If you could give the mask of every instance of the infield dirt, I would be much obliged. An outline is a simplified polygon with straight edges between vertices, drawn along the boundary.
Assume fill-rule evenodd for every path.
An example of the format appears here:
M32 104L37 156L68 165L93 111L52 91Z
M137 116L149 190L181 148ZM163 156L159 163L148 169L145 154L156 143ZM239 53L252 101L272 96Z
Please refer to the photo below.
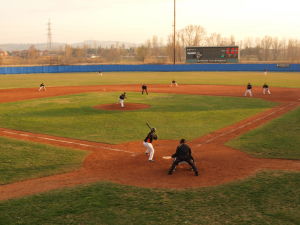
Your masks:
M71 139L40 134L36 134L0 128L0 135L14 138L91 151L80 169L69 173L27 180L15 183L0 186L0 200L4 200L43 192L55 189L100 181L109 181L129 185L156 188L167 188L182 189L218 185L245 178L261 170L267 169L300 171L300 160L264 159L254 158L247 154L223 145L229 140L261 125L268 121L278 117L300 105L300 90L289 88L272 88L272 95L262 95L260 87L254 87L254 97L279 102L280 105L239 122L189 142L192 148L199 172L199 177L195 177L186 165L181 165L172 176L166 175L172 159L163 159L174 152L179 140L160 140L154 143L155 153L155 163L149 163L144 153L145 149L140 141L125 143L114 145ZM38 92L36 88L0 90L0 102L11 102L29 99L87 92L119 91L140 92L140 85L106 85L104 86L62 87L48 87L46 92ZM242 97L245 87L237 86L199 85L181 85L175 88L167 85L148 85L149 92L166 93L193 94ZM134 111L138 109L133 107Z

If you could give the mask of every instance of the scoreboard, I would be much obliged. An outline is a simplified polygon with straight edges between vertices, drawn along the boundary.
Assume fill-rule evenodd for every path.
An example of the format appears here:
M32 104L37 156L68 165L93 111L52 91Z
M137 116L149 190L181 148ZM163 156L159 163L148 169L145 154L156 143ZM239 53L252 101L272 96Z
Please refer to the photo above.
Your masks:
M186 47L186 63L238 63L239 53L239 47L237 46L218 46L216 47Z

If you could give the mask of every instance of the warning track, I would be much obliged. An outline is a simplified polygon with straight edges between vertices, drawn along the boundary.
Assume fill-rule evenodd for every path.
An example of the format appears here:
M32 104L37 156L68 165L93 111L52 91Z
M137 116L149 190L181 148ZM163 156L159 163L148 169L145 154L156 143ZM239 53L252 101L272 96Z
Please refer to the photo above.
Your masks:
M171 155L178 144L178 140L160 140L155 143L155 163L148 163L141 141L112 145L53 136L0 128L0 135L12 138L85 150L91 152L85 159L81 168L73 172L23 181L0 186L0 200L5 200L43 192L55 189L100 181L107 181L136 186L156 188L169 188L182 189L218 185L245 178L259 171L267 169L300 171L300 160L260 159L223 145L229 140L284 114L300 105L300 90L289 88L272 88L272 95L261 95L261 88L254 87L255 97L281 103L280 105L239 122L194 140L190 142L199 170L199 177L194 177L192 172L187 172L185 167L179 169L171 176L167 176L167 170L171 163L171 159L166 159L162 157ZM104 86L64 87L48 87L46 92L37 92L36 88L0 90L0 102L8 102L85 92L124 91L140 91L140 85L106 85ZM148 85L150 92L165 93L192 94L242 97L245 87L235 86L201 85L184 85L174 88L164 85Z

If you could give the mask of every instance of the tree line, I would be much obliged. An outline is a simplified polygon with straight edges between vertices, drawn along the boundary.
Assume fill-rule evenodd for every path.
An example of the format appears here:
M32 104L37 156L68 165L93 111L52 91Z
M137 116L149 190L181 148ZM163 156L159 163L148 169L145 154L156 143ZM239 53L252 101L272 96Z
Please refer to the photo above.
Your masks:
M76 64L148 64L152 63L159 64L167 64L173 62L174 52L174 39L173 35L169 35L165 44L162 39L155 36L138 46L129 48L121 44L115 44L105 48L100 46L94 47L86 45L79 47L74 47L70 45L66 45L59 49L48 51L42 51L37 49L32 45L28 50L8 52L6 55L0 54L0 65L37 64L63 65ZM242 63L300 63L300 40L296 39L280 39L277 37L266 36L262 38L256 38L250 37L240 41L236 41L234 36L224 37L218 33L214 33L208 34L202 26L196 25L189 25L176 32L175 41L175 57L176 63L185 63L185 48L189 46L225 46L236 45L240 47L239 60Z

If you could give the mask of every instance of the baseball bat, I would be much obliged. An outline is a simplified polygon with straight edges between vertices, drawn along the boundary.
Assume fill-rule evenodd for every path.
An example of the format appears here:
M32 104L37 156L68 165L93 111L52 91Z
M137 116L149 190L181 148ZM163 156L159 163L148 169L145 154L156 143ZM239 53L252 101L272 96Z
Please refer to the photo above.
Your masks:
M152 129L148 122L146 122L146 124L149 128L151 130Z

